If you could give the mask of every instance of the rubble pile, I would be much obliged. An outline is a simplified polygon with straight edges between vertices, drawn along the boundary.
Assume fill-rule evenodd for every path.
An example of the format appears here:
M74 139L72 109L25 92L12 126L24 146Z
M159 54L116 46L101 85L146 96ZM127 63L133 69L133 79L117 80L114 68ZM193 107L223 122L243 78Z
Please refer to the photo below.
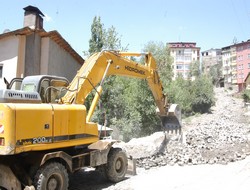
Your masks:
M225 164L239 160L243 159L250 154L250 142L248 138L249 128L245 126L238 124L227 126L223 126L211 123L210 125L206 126L198 127L189 131L186 135L186 142L182 143L177 141L169 141L164 151L151 156L137 159L137 163L138 167L144 167L146 170L152 167L177 164L182 166L185 165L210 164L214 164L217 163L221 164Z
M243 159L250 154L250 127L247 121L243 119L244 110L242 100L234 98L222 90L216 92L217 101L216 105L210 114L206 114L196 118L188 124L184 124L183 143L172 139L167 134L165 138L159 138L157 142L161 139L162 141L157 146L157 152L153 154L149 154L145 158L145 152L148 152L140 146L136 148L136 152L137 166L147 169L154 167L158 167L166 165L173 165L177 164L182 166L185 165L210 164L225 164ZM130 146L126 146L129 154L133 156L133 152L131 152L132 142ZM140 152L144 152L143 156L139 157ZM152 149L156 149L152 145ZM162 145L165 145L163 149Z

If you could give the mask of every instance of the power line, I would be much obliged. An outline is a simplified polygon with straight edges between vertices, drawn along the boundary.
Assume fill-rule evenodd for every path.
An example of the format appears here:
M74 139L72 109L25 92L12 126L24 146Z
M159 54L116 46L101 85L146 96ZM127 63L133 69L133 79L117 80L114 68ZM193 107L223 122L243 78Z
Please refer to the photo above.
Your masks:
M241 31L245 37L246 39L247 37L245 30L244 30L242 25L241 20L239 17L238 13L235 6L233 2L233 0L231 0L231 4L236 18L238 23L236 24L238 24ZM242 3L237 3L239 5ZM237 2L239 2L238 0ZM243 7L243 4L242 5Z

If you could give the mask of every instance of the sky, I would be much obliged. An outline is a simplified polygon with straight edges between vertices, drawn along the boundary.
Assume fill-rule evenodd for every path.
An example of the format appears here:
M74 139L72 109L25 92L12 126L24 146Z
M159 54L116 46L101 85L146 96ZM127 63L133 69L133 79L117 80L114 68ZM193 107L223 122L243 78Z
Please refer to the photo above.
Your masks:
M91 0L1 0L0 23L0 34L6 29L13 30L19 29L23 27L24 7L31 5L39 8L44 15L44 29L47 31L57 30L63 37L80 55L84 57L83 51L88 51L89 47L89 40L91 36L91 25L95 16L100 16L101 21L106 29L114 26L120 37L121 41L123 47L128 47L128 51L141 52L146 44L151 41L167 43L168 42L196 42L201 51L205 51L214 48L221 48L232 44L235 38L238 42L250 40L250 0L244 0L152 0Z

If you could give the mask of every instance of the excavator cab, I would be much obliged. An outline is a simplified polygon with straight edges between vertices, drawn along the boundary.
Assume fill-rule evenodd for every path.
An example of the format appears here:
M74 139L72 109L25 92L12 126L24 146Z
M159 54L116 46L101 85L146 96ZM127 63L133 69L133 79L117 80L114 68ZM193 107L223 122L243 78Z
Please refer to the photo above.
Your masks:
M9 83L4 77L4 81L6 85L6 89L1 89L0 92L0 102L8 102L31 103L57 103L59 100L66 92L64 89L69 85L69 81L64 77L45 75L34 75L32 76L28 76L24 78L16 78L12 79Z

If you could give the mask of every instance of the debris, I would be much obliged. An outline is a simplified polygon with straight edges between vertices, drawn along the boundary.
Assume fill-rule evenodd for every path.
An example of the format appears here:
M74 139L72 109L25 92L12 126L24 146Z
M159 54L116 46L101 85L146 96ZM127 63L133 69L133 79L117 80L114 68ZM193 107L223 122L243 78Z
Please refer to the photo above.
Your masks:
M250 127L247 123L247 119L244 115L243 103L241 99L233 98L231 94L221 89L215 89L217 101L215 107L212 108L211 113L202 115L193 119L190 123L186 123L184 126L185 131L183 135L186 142L182 143L171 139L161 133L156 133L151 136L132 140L125 145L127 152L137 159L137 166L147 169L154 167L160 167L166 165L173 165L177 164L181 166L187 165L208 164L225 164L243 159L250 154ZM166 144L164 148L160 145Z

